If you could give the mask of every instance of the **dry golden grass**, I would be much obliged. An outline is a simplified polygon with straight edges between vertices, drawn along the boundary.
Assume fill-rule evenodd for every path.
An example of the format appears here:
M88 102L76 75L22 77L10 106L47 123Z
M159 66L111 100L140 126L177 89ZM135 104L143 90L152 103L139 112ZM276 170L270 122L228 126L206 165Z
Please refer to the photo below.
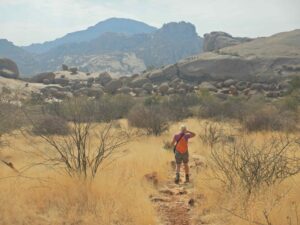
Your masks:
M194 216L196 225L200 220L202 223L215 224L226 224L251 225L255 224L266 225L300 225L300 174L291 177L276 185L263 187L256 193L249 197L246 192L247 191L237 187L233 192L226 191L220 181L216 180L213 172L209 168L196 175L198 176L195 180L196 191L195 196L200 195L204 196L202 203L197 206L198 214ZM257 133L248 133L246 137L250 140L255 140L255 144L263 143L264 141L272 136L281 134L278 132L259 132ZM266 214L268 216L269 224L265 216ZM294 135L299 137L299 133ZM203 149L208 147L202 146Z
M171 141L173 134L177 132L181 123L187 124L188 128L198 134L202 132L206 121L199 121L195 119L190 119L171 126L170 131L159 137L143 137L137 138L125 146L125 154L110 164L101 169L93 183L85 183L46 167L34 167L21 174L27 177L13 177L17 174L4 165L0 164L0 224L6 225L65 224L91 225L96 224L110 225L115 224L130 225L159 224L157 213L148 196L157 192L156 188L143 177L147 173L158 172L159 183L163 183L169 178L170 168L170 162L173 158L172 153L163 149L163 141ZM300 205L297 210L295 205L300 204L300 176L295 176L276 186L263 190L246 203L243 190L230 193L225 192L218 181L211 179L209 167L198 172L194 171L191 177L195 187L195 196L202 196L197 202L193 217L196 224L202 224L198 221L206 222L210 224L232 224L245 225L251 224L225 211L224 208L232 209L241 214L247 209L247 218L264 222L263 210L270 208L278 195L286 194L274 208L270 214L272 225L287 225L287 215L293 220L292 225L296 224L296 210L299 214ZM1 157L7 157L17 169L39 161L39 155L28 154L39 150L48 151L50 147L37 137L28 139L19 134L7 138L11 145L1 150ZM191 155L197 155L201 156L209 161L209 148L203 144L199 137L195 137L190 143ZM249 138L254 138L258 143L274 133L267 132L249 134ZM240 134L239 125L228 123L223 126Z
M159 138L149 137L141 137L130 143L124 147L126 153L120 158L101 169L93 184L85 184L76 179L72 179L56 170L41 166L33 167L22 174L22 176L16 177L16 173L4 165L0 165L0 183L0 224L120 224L157 224L157 219L156 212L148 196L155 192L154 186L145 180L144 175L156 171L159 175L158 177L159 181L166 180L169 166L168 162L172 155L162 148L162 142ZM18 133L17 136L6 138L10 141L11 145L2 150L2 156L13 162L16 169L20 169L29 164L39 162L39 156L31 153L38 151L50 150L48 145L37 137L28 139L25 138Z

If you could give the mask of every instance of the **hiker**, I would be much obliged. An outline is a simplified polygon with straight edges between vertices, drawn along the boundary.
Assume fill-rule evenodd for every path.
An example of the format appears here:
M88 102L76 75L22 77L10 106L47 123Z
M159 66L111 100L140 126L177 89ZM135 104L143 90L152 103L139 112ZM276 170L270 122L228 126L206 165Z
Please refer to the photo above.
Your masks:
M178 184L180 179L180 167L183 161L185 172L185 182L188 183L189 181L189 168L188 163L189 159L188 144L188 139L195 137L195 133L188 131L186 126L182 125L180 129L180 133L175 135L171 144L171 146L174 146L174 151L176 163L176 174L175 183Z

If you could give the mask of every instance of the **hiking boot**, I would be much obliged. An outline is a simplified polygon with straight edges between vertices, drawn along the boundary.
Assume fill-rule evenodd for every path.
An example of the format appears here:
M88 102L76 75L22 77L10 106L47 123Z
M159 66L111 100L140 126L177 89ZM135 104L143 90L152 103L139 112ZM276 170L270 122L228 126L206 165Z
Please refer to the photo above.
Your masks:
M176 173L175 183L178 184L180 180L180 177L179 173Z
M190 179L189 181L189 176L190 175L186 174L185 179L185 183L189 183Z

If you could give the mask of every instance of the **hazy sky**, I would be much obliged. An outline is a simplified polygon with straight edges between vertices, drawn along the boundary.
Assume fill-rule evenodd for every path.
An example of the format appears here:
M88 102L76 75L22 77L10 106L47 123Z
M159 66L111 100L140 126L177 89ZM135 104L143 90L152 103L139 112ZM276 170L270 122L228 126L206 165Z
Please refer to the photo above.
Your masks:
M70 32L84 29L97 23L102 20L112 17L119 17L136 19L158 27L165 23L173 21L187 21L196 25L197 31L201 36L205 33L217 30L225 31L236 36L265 36L284 31L300 28L300 0L0 0L0 39L5 38L13 42L18 45L26 45L35 42L42 42L60 37Z

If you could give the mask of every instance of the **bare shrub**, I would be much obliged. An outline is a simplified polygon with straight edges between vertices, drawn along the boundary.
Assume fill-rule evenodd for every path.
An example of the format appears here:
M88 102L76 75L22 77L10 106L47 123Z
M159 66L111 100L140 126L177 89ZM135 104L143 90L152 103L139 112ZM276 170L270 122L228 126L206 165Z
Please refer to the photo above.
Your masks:
M211 155L214 167L214 172L218 179L222 181L227 188L232 189L237 186L242 186L250 194L264 185L270 186L281 181L300 172L300 166L299 149L295 141L287 137L279 136L277 137L273 137L266 140L260 145L255 145L253 140L249 142L242 138L242 139L233 143L212 148Z
M154 135L158 136L164 132L168 130L169 126L168 121L168 117L165 111L158 105L153 105L147 106L139 105L131 110L129 114L128 119L130 125L135 127L145 129L148 135Z
M203 144L207 145L211 148L218 143L222 143L224 144L228 142L234 142L235 140L235 135L233 135L231 131L228 133L225 128L223 124L218 122L205 122L203 126L202 132L199 135L200 138Z
M212 147L217 143L220 141L223 136L223 132L224 133L222 128L219 124L211 122L206 122L204 125L203 130L199 135L200 138L203 143Z
M34 124L32 132L37 135L67 135L70 131L69 125L68 124L66 120L62 118L57 116L46 115L41 117L38 122Z
M104 161L108 161L109 157L112 160L111 156L119 151L120 148L128 142L133 135L127 130L119 128L114 128L114 121L100 127L95 127L94 122L94 115L90 112L86 115L82 113L86 111L88 102L81 102L82 98L70 100L64 104L63 111L70 124L70 132L64 136L54 136L46 134L43 132L38 132L37 135L41 137L51 148L47 153L44 152L41 154L44 159L43 164L47 165L62 166L69 175L85 179L93 179L96 175L100 166ZM27 117L32 121L29 114Z

